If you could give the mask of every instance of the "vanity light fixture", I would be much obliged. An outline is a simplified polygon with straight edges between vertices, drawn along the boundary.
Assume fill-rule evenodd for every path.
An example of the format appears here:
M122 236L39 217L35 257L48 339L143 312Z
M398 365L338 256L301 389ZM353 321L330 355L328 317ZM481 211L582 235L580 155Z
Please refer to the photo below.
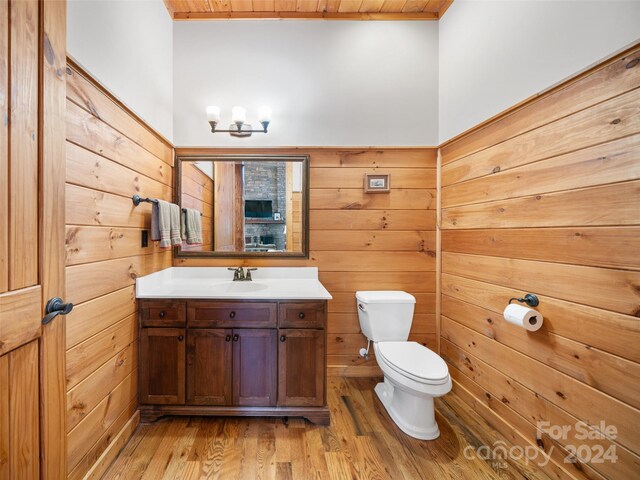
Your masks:
M206 110L208 122L210 123L212 133L224 132L236 137L247 137L252 135L252 133L267 133L268 127L271 120L271 108L266 106L260 107L258 111L259 115L259 121L263 128L261 129L252 129L252 125L246 123L246 109L240 106L234 106L232 109L232 123L227 130L215 129L220 120L220 108L217 106L208 106Z

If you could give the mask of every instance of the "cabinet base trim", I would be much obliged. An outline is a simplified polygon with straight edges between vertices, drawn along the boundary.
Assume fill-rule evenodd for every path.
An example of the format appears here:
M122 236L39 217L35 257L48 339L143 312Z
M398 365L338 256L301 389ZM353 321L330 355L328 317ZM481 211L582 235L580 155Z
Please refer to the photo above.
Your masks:
M146 423L154 422L159 418L166 415L211 416L226 416L279 417L302 417L317 425L330 425L330 412L328 407L268 407L208 406L140 405L141 422Z

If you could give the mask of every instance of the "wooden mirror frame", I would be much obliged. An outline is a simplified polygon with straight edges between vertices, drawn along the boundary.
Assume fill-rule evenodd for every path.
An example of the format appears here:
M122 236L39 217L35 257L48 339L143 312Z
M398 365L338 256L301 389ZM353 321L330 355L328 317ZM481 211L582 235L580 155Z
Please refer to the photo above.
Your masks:
M200 251L184 251L179 247L174 247L174 257L179 258L268 258L272 259L309 258L309 173L309 155L301 154L289 155L267 154L262 155L252 154L201 154L176 154L174 169L174 202L181 207L182 189L182 161L257 161L261 160L268 161L301 161L303 176L303 192L302 247L302 252L252 252Z

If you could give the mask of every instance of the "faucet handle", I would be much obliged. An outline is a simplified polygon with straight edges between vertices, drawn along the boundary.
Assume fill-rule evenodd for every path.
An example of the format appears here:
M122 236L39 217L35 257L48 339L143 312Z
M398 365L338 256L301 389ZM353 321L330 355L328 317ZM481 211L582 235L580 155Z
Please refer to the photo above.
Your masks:
M254 267L252 268L246 268L246 273L245 278L247 281L251 281L252 279L251 275L251 271L255 271L258 269Z
M233 281L242 280L245 278L244 273L243 267L241 266L236 268L232 267L228 267L228 270L233 271L234 271L234 276Z

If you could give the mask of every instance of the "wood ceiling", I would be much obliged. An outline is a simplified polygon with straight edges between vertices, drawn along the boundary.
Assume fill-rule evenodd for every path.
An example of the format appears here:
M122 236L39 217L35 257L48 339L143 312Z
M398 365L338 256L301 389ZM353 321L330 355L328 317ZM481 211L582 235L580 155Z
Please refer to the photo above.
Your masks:
M241 19L314 19L357 20L438 20L454 0L163 0L173 20Z

